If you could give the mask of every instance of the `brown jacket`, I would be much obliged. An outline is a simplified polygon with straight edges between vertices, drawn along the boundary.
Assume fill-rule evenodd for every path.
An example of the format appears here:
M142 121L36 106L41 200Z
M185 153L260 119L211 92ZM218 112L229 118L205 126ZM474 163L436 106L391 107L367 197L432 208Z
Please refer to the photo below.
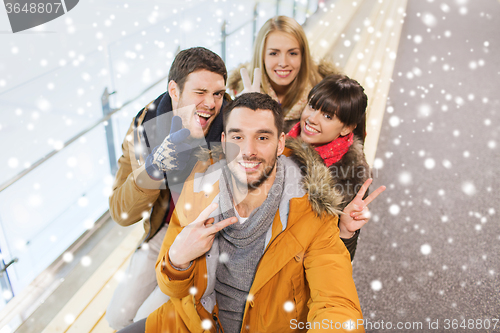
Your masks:
M139 167L145 163L142 157L137 161L134 148L134 141L141 140L137 131L134 132L134 122L136 121L135 117L127 132L124 140L122 144L122 155L118 161L118 168L113 186L112 194L109 198L110 214L114 221L123 226L129 226L143 219L145 233L143 237L143 241L149 240L161 226L165 217L168 208L170 197L170 192L168 188L161 190L145 189L138 186L135 181ZM144 109L137 119L140 125L142 123L151 104L150 102Z

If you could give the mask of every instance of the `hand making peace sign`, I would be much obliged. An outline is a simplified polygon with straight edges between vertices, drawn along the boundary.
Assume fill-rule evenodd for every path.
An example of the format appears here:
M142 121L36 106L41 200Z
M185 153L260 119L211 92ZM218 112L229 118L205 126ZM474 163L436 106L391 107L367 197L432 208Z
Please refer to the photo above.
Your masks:
M364 183L354 198L344 209L339 221L340 237L343 238L350 238L354 236L354 232L359 229L368 222L371 216L367 205L373 201L376 197L386 189L386 186L381 186L371 193L367 198L363 200L365 194L373 179L369 178Z
M191 223L184 227L175 239L169 250L169 257L171 262L175 267L183 269L188 267L191 261L201 256L210 250L217 232L228 226L237 222L238 221L236 217L232 217L213 224L215 218L209 218L210 214L218 207L218 203L212 203L200 213L200 215Z
M242 80L244 88L239 95L246 93L256 92L260 92L261 78L261 72L260 68L255 68L254 73L253 79L253 83L251 83L248 71L245 67L244 67L240 69L240 73Z

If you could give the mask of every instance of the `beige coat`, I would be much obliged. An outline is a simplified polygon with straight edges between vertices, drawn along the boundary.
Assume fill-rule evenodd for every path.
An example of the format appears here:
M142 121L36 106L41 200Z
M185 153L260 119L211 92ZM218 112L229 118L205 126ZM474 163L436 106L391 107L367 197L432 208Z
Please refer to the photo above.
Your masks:
M137 161L134 148L134 121L132 121L122 145L122 155L118 161L118 169L112 189L112 194L109 198L109 209L112 219L119 224L123 226L129 226L143 219L144 228L145 232L143 237L143 241L149 240L162 225L170 200L170 192L168 188L160 190L146 189L140 187L136 184L135 179L134 171L140 168L139 162L144 165L144 160ZM143 120L152 102L142 111L139 117L139 125Z

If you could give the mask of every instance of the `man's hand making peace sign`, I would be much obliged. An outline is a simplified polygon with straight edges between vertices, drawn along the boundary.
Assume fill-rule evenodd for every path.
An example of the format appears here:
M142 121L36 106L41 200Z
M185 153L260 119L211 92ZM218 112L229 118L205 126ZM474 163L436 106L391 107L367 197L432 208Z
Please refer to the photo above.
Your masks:
M177 236L170 248L169 253L170 263L177 268L182 269L189 267L190 262L208 252L212 246L215 237L218 231L238 221L236 217L232 217L213 224L215 218L209 218L210 214L217 209L218 204L212 203L200 213L197 219L182 229L182 230Z

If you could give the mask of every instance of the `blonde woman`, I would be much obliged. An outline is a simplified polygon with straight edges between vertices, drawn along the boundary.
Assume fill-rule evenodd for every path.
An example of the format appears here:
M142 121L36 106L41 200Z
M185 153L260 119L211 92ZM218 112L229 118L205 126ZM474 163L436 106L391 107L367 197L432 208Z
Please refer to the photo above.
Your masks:
M295 20L286 16L278 16L270 19L262 26L255 40L253 56L251 62L242 65L231 73L228 80L228 87L233 91L235 95L244 89L240 69L245 67L251 75L250 79L254 80L254 70L258 68L262 69L261 91L266 93L279 102L285 113L285 130L287 130L298 121L303 110L307 104L307 97L310 90L325 76L338 72L332 64L322 59L318 65L314 62L311 56L307 39L303 29Z

